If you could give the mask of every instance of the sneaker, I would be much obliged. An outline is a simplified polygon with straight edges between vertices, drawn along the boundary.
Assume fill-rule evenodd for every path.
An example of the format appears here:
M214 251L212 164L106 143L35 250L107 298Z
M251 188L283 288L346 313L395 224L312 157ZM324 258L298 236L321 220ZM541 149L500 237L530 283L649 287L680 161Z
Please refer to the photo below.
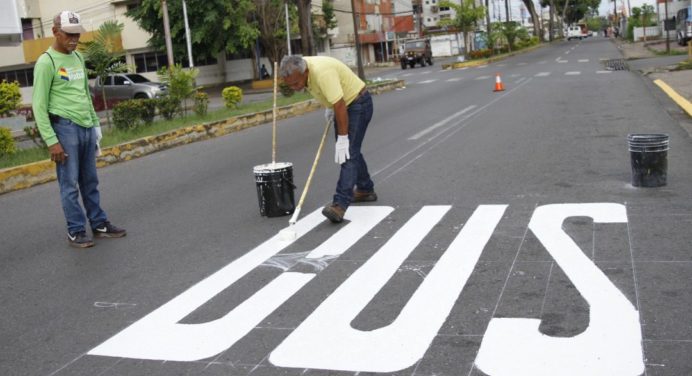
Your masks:
M102 224L92 229L95 237L110 238L118 238L126 236L126 230L111 224L111 223L107 221Z
M364 192L356 190L354 190L354 194L353 197L352 202L356 203L359 202L372 202L377 201L377 195L374 191L368 192Z
M70 246L78 248L86 248L94 246L94 243L91 237L88 236L85 231L80 231L73 234L68 232L68 241Z
M345 215L345 210L337 204L333 203L332 204L325 206L323 210L322 209L322 214L326 217L333 223L339 223L343 221L344 213Z

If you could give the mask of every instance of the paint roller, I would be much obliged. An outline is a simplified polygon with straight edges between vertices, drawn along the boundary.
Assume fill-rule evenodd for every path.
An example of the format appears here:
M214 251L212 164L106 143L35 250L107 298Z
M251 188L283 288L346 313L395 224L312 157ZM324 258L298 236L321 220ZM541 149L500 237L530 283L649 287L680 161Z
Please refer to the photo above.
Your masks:
M283 240L294 240L297 238L297 234L294 228L305 199L318 163L321 155L328 131L333 120L331 120L326 123L318 149L316 153L315 158L308 176L305 187L304 187L297 206L293 214L289 220L289 226L279 232L280 238Z

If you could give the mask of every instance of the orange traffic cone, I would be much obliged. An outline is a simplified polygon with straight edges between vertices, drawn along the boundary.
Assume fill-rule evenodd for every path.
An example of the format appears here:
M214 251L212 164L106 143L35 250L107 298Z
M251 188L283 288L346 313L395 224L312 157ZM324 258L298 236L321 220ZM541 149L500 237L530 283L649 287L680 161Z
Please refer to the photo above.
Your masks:
M496 79L494 92L504 91L505 90L504 85L501 80L500 74L498 72L496 75Z

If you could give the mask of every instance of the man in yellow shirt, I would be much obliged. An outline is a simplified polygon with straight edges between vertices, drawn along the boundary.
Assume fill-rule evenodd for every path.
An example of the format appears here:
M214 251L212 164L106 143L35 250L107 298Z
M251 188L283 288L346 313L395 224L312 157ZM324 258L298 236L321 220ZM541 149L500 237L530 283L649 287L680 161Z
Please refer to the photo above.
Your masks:
M340 175L332 202L323 209L322 213L333 223L342 222L346 209L353 202L377 201L377 196L374 190L374 184L368 172L367 165L361 151L362 142L373 113L372 99L366 88L365 83L345 64L334 58L323 56L304 57L297 55L285 56L281 61L279 73L285 84L295 91L306 89L326 108L325 115L327 121L331 121L334 125L336 135L335 154L335 162L341 165Z

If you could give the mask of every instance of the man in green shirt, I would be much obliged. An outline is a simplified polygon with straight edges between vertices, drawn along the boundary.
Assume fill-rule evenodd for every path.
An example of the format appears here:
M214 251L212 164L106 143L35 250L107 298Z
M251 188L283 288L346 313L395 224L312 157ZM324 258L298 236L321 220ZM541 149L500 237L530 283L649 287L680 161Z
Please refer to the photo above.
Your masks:
M86 233L86 218L87 216L93 233L95 237L122 237L126 235L126 231L111 224L107 219L106 213L101 209L96 168L96 153L101 137L99 121L92 104L83 57L76 50L81 33L85 32L78 14L70 11L63 11L54 17L52 30L55 40L53 44L37 61L34 68L34 75L32 104L37 126L49 149L51 160L55 162L63 209L67 224L69 245L81 248L94 246L92 238ZM86 212L86 217L79 201L80 193Z

